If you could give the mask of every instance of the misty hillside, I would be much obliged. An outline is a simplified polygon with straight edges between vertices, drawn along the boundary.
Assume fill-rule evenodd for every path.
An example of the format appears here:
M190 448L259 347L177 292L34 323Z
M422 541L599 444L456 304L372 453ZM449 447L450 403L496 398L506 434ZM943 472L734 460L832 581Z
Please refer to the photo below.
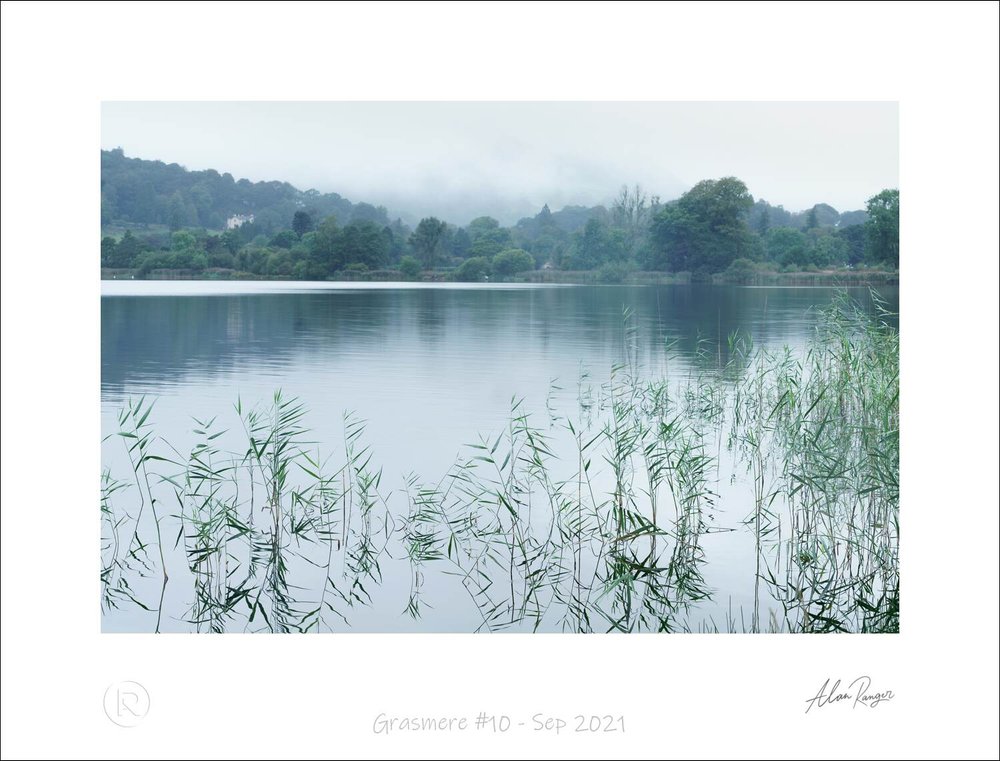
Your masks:
M315 190L301 191L286 182L251 182L246 179L235 180L232 175L214 170L189 171L180 165L127 157L121 149L101 152L101 226L116 224L147 225L164 225L174 229L201 227L212 230L224 230L228 217L253 214L259 230L272 231L289 227L296 211L305 210L318 220L334 214L341 223L367 220L383 225L391 223L386 208L364 203L353 203L336 193L321 193Z
M400 215L391 215L385 207L363 202L354 203L336 193L321 193L315 190L302 191L286 182L273 181L256 183L214 170L190 171L177 164L127 157L121 149L101 152L101 226L163 225L175 230L186 228L225 229L227 219L233 216L253 214L257 230L269 234L290 227L295 211L306 211L316 221L334 215L340 224L368 221L384 226ZM792 212L759 199L749 211L747 220L752 229L764 231L771 226L804 229L811 227L843 227L864 223L865 211L841 212L822 202L811 210ZM592 217L606 222L610 211L604 206L567 206L553 213L546 205L536 216L521 218L514 227L531 239L537 236L541 225L551 225L564 233L572 234L581 231ZM416 225L405 213L402 219ZM814 210L816 219L811 222L809 216ZM452 224L465 221L448 219Z

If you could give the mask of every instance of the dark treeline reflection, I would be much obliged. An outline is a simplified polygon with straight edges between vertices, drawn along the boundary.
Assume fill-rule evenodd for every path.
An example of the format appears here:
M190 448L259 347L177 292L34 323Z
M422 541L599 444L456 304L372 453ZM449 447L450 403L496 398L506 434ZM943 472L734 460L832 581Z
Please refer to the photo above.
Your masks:
M681 356L693 358L698 351L724 363L728 360L728 337L736 331L749 334L756 344L802 343L810 330L809 310L832 299L834 289L743 288L708 286L608 286L510 290L468 289L367 290L222 296L103 297L102 302L102 389L105 396L117 397L135 386L174 385L191 376L206 379L240 368L281 368L305 362L357 364L358 373L368 372L359 363L368 358L389 354L466 356L473 365L490 357L511 362L541 361L545 358L595 364L598 370L622 357L624 309L630 310L639 336L639 360L656 368L668 341ZM893 312L898 302L897 288L879 290ZM865 289L853 289L850 295L872 308L870 297Z

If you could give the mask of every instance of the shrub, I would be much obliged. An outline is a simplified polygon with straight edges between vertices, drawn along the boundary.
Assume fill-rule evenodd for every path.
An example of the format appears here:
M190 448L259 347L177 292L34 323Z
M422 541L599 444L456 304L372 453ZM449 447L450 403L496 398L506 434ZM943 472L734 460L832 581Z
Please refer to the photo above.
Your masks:
M535 262L533 257L522 249L511 248L501 251L494 256L492 262L493 271L499 276L504 277L513 275L519 272L531 270L535 269Z
M453 280L467 282L478 282L489 276L491 269L489 260L484 257L474 257L467 260L453 272L451 276Z
M418 260L412 256L406 255L399 261L399 270L402 275L409 279L415 279L421 275L422 268Z
M618 263L607 263L601 266L597 273L597 281L601 283L610 284L623 283L632 269L623 261Z
M747 284L753 282L756 277L757 269L753 262L748 259L740 258L733 261L723 274L724 281L740 284Z

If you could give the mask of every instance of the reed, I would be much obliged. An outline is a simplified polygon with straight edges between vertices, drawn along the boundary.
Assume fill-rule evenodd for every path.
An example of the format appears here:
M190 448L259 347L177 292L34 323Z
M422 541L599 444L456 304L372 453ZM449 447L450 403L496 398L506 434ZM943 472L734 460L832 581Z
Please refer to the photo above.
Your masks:
M551 383L541 424L514 398L505 429L466 446L459 460L435 481L411 473L395 491L386 489L362 420L345 415L343 440L325 455L310 437L304 404L277 391L267 405L247 408L238 400L229 428L214 419L193 421L193 445L182 454L153 435L153 405L142 398L121 410L118 437L125 446L131 471L123 481L106 471L101 478L101 584L104 615L131 605L149 613L152 630L162 630L167 585L180 585L171 597L190 601L170 626L201 631L321 632L348 629L362 610L386 607L433 627L440 608L480 631L720 631L763 632L893 632L899 629L899 434L898 335L881 313L871 319L845 298L816 317L816 333L806 352L763 350L743 333L701 343L693 363L672 354L664 365L672 371L652 378L639 361L641 336L629 312L622 314L622 359L598 387L581 368L574 411L559 410L557 380ZM745 570L753 603L732 605L711 583L714 533L743 535L753 546L753 561ZM398 584L386 585L386 574L408 574ZM162 507L170 494L177 510L167 516ZM407 589L404 600L393 596L387 587ZM719 498L723 485L738 497Z

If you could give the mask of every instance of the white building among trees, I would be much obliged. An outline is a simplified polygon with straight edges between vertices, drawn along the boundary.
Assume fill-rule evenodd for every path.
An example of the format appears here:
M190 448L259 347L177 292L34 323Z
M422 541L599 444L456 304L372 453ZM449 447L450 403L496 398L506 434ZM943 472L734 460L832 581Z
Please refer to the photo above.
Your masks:
M238 214L228 218L226 222L226 229L231 230L240 227L241 225L254 222L254 215L252 214L246 215Z

